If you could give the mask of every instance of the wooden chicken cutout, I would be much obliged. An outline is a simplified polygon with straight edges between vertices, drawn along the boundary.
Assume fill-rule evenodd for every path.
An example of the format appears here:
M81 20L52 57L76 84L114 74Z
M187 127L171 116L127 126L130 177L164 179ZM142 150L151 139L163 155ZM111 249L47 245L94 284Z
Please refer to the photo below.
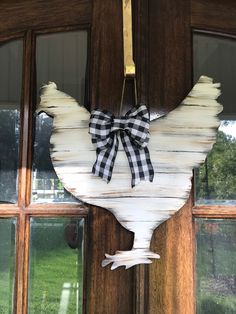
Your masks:
M91 171L96 155L89 131L89 125L90 113L72 97L58 90L55 83L50 83L41 89L41 100L36 112L43 111L54 118L52 135L50 140L51 146L51 158L55 171L67 190L84 202L105 208L110 211L123 226L135 234L132 251L117 251L115 255L106 254L106 258L102 263L103 267L112 262L111 270L123 265L128 268L138 264L151 263L150 258L159 258L159 255L149 250L152 234L155 228L168 219L185 204L189 196L191 186L192 170L204 162L207 154L211 149L216 139L216 133L220 122L217 115L222 111L222 107L216 100L220 93L220 84L212 82L211 78L202 76L187 96L178 107L163 117L150 122L150 140L148 146L155 174L153 182L142 181L132 189L130 183L131 179L130 168L121 144L116 158L112 178L109 185L99 177L93 175Z
M168 219L184 205L189 196L191 186L192 170L204 162L207 154L211 149L216 139L216 134L219 123L217 116L221 111L223 107L215 101L220 94L219 88L221 84L213 84L212 79L203 75L188 95L178 107L160 119L151 121L150 128L150 140L148 146L154 171L154 182L143 181L131 189L131 174L127 158L121 144L117 155L111 181L108 185L99 177L93 175L91 170L96 158L96 149L91 142L89 131L90 113L74 99L70 96L58 90L55 83L50 83L41 89L41 101L37 109L38 113L42 111L54 118L52 135L50 140L51 146L51 158L55 171L67 190L77 198L87 203L103 207L110 211L123 226L135 234L132 251L117 251L115 255L106 254L106 258L102 263L103 267L112 263L111 270L123 265L128 268L137 264L152 263L151 258L156 259L159 255L149 250L152 234L155 228ZM131 0L123 0L124 69L124 77L135 77L135 66L133 61L132 40Z

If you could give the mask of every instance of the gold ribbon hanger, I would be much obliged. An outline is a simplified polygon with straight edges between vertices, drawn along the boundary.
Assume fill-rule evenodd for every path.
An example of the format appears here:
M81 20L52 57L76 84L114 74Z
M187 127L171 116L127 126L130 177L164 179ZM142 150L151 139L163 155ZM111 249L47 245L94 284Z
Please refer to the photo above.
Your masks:
M133 48L132 27L132 1L130 0L122 0L123 2L123 37L124 57L124 77L135 77L135 65L133 59Z
M133 58L133 45L132 24L132 0L122 0L123 18L123 44L124 66L124 78L123 83L121 100L120 109L120 114L121 114L123 103L124 94L126 82L127 79L132 79L134 84L135 101L135 105L137 105L137 98L136 77L136 71L135 64Z

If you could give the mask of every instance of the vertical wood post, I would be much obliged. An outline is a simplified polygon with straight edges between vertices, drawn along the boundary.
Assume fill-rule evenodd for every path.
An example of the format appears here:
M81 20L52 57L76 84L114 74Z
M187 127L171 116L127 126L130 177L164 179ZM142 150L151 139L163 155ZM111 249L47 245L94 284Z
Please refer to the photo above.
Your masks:
M167 112L177 106L186 95L191 87L191 72L192 68L191 51L190 0L171 0L167 1L163 0L149 0L149 11L148 26L149 24L148 63L148 102L152 110L163 111ZM148 298L148 308L146 313L153 314L161 313L162 314L181 314L186 313L191 314L195 313L194 276L194 246L195 240L193 236L192 205L191 199L177 214L168 221L160 226L154 233L152 241L151 249L161 255L160 260L154 261L149 267L148 287L149 291Z

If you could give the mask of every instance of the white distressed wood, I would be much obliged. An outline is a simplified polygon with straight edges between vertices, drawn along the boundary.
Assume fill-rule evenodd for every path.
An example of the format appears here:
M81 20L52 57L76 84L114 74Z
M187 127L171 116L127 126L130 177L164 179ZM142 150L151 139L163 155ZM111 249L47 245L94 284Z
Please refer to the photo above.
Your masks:
M148 251L153 230L183 206L188 198L191 187L192 169L199 166L204 160L216 139L216 132L220 122L217 116L223 108L216 100L220 93L218 84L213 84L211 78L202 76L181 104L167 115L156 120L151 121L149 150L155 173L153 183L144 181L131 189L131 177L129 165L121 143L116 159L111 182L107 184L99 177L92 175L91 170L96 158L95 148L92 144L88 128L90 113L70 96L57 90L55 83L50 83L42 88L41 101L37 110L39 112L43 111L54 117L53 131L50 141L52 145L51 156L55 171L67 190L84 202L108 209L125 228L135 233L134 245L132 251L122 252L118 251L114 256L106 255L103 266L113 262L112 269L123 265L127 268L140 263L151 263L150 258L158 258L158 254Z

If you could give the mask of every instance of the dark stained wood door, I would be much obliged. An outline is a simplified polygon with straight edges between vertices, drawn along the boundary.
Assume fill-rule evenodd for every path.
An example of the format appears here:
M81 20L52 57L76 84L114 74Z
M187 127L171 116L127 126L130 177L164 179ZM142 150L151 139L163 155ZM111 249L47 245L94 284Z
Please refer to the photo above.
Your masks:
M149 29L149 40L146 46L148 50L148 102L150 106L169 110L175 107L191 87L193 79L192 66L193 62L192 47L192 36L195 31L201 31L209 34L214 33L223 36L230 36L235 38L236 32L236 2L231 0L223 1L212 0L206 1L201 0L183 1L160 1L150 0L148 7L149 17L148 21ZM146 297L147 313L196 313L195 303L196 299L195 291L196 287L195 262L195 240L194 217L223 218L231 218L236 216L236 208L211 206L202 207L194 206L194 197L193 192L188 203L171 219L157 229L154 234L152 241L152 249L159 252L162 258L158 261L153 262L147 270L148 274L146 284L148 293Z
M29 245L29 234L28 217L35 216L43 217L69 215L87 217L85 265L84 312L92 314L170 313L188 314L195 313L195 241L193 219L193 202L192 198L173 218L158 228L153 237L151 249L161 255L161 259L148 266L138 266L129 270L119 269L112 271L108 268L102 268L101 263L105 252L113 254L117 249L124 250L131 248L133 235L120 226L113 216L104 209L80 205L45 204L40 206L31 203L32 134L33 114L35 107L35 38L37 34L67 31L77 29L86 29L89 34L89 101L88 106L92 108L96 107L105 108L117 113L119 108L123 78L122 13L121 0L50 0L46 2L41 0L23 1L12 0L0 2L0 41L4 42L16 38L24 38L24 68L21 125L21 156L19 178L19 199L17 205L0 205L0 217L18 216L18 222L16 305L16 313L27 313L27 292ZM134 54L137 70L138 97L140 102L147 103L151 110L166 112L174 108L188 92L191 87L192 79L192 29L224 32L236 35L236 3L228 0L221 3L217 1L185 0L138 0L133 2ZM130 101L127 92L126 103Z

